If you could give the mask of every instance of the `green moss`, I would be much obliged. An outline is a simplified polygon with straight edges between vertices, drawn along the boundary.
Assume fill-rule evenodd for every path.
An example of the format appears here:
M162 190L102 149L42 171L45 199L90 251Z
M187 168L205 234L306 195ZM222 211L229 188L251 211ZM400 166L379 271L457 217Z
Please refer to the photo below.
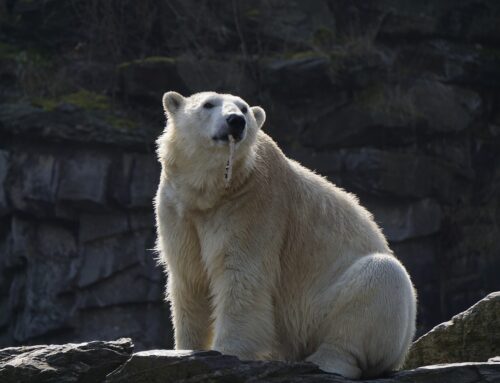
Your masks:
M496 48L489 47L487 48L482 48L480 51L480 53L481 57L487 59L500 60L500 49Z
M136 122L126 118L115 116L117 115L108 115L105 117L105 121L116 129L127 130L135 129L137 127L137 123Z
M32 104L42 108L46 111L53 111L61 104L65 103L74 105L84 110L101 112L96 114L96 116L104 119L104 121L113 127L120 130L127 130L134 129L138 126L135 121L125 117L119 116L112 110L112 106L109 99L104 95L82 89L77 92L72 93L55 98L43 98L39 97L32 100Z
M300 60L298 59L316 58L320 56L322 56L317 52L312 50L308 50L306 51L302 51L290 53L287 56L287 58L291 59L295 59Z
M45 110L50 111L54 110L59 105L63 103L71 104L86 110L108 110L111 106L108 97L100 94L81 89L82 90L55 98L41 98L39 97L32 100L33 105L41 107Z
M253 8L246 10L244 14L248 19L256 20L259 19L260 15L261 14L259 9L257 8Z
M65 96L60 97L60 102L72 104L79 107L83 109L100 110L105 110L110 109L110 103L108 98L104 95L92 92L83 89Z
M19 48L12 45L6 43L0 42L0 58L3 59L15 59L16 57L21 51Z
M44 51L39 49L28 47L19 47L19 46L3 42L0 42L0 59L12 59L16 60L19 64L28 63L35 65L49 66L52 62L48 54Z
M118 69L120 70L128 68L133 65L148 64L153 64L160 63L174 65L176 62L176 58L169 57L165 56L153 56L142 59L140 59L122 63L118 65Z
M381 83L374 83L357 94L356 99L358 103L374 113L382 113L386 115L391 116L398 121L402 123L409 123L422 117L422 113L418 109L412 96L408 92L397 87L388 87Z
M316 29L313 33L312 40L313 45L321 47L328 47L332 45L335 39L335 32L332 30L324 26L320 26L320 27Z
M38 97L32 100L32 104L35 106L41 107L43 109L47 111L51 111L55 109L59 104L60 103L56 100L48 98L44 98Z

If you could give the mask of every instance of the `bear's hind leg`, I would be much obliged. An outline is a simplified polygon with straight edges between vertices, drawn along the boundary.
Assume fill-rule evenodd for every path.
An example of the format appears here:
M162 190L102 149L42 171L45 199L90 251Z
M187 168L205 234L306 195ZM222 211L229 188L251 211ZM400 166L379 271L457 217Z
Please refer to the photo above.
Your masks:
M339 281L332 287L333 291L325 292L325 301L330 295L329 313L322 329L317 350L307 358L325 371L340 374L351 379L374 377L397 367L402 363L415 331L416 298L410 279L403 266L393 256L382 254L374 254L361 258L348 268Z

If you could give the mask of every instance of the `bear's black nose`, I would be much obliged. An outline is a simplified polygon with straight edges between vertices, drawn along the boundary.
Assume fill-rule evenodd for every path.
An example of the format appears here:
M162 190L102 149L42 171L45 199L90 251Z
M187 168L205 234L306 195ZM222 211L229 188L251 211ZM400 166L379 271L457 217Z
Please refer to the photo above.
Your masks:
M226 120L229 127L229 134L233 136L235 140L238 140L242 138L243 133L246 123L246 121L244 117L240 115L236 114L232 114L228 116Z

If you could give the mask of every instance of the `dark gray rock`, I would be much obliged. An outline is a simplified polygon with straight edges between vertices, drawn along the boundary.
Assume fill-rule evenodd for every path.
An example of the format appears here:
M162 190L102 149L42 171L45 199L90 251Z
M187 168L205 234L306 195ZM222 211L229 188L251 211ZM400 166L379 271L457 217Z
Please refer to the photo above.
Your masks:
M304 125L304 129L301 137L306 145L319 148L327 148L378 144L383 145L405 144L413 141L420 135L431 135L437 132L453 132L467 129L479 118L482 106L482 100L476 92L430 80L418 80L406 89L399 84L395 86L377 83L364 88L345 104L310 117Z
M146 250L153 246L153 233L149 231L142 231L96 240L92 242L84 243L81 249L80 258L82 262L78 270L77 283L78 287L83 287L109 277L116 272L142 262L148 257L154 256Z
M442 84L440 81L417 81L414 86L408 90L409 99L415 111L416 118L424 120L427 128L433 131L440 132L448 132L465 130L470 127L472 122L480 115L482 105L482 101L479 95L475 92L461 88Z
M32 153L25 151L16 153L12 157L12 169L13 179L9 189L10 198L14 207L19 210L32 213L43 216L50 211L50 206L55 203L60 170L59 161L55 156L48 154Z
M144 103L149 106L153 105L158 108L161 108L161 98L164 92L171 90L175 90L182 93L187 93L187 87L179 74L176 59L168 57L151 57L149 58L123 63L118 67L119 79L119 91L124 98L131 101Z
M249 58L245 58L233 57L229 60L200 59L199 57L184 56L177 60L177 68L179 75L188 89L188 94L204 91L209 89L222 93L228 93L237 94L246 100L251 104L257 102L256 95L258 88L255 72L253 69L254 65ZM176 88L164 88L163 91Z
M138 382L218 381L234 381L243 382L248 381L258 376L260 381L280 381L286 378L290 379L294 374L301 375L320 372L318 368L312 364L289 364L281 362L242 362L234 356L223 355L214 351L201 351L197 352L189 351L159 350L136 352L130 360L121 367L107 376L106 382L127 382L131 380ZM345 381L340 379L335 381Z
M317 152L310 150L287 150L287 156L297 161L306 167L322 175L329 175L339 173L342 168L342 155L338 152Z
M8 204L6 197L6 193L5 189L6 189L5 181L8 173L9 167L9 152L0 149L0 216L4 215L10 210Z
M111 165L110 172L110 193L112 200L122 206L127 206L130 202L130 183L135 155L127 153L121 156L120 156L118 161L114 161Z
M84 242L92 241L124 233L129 230L129 226L127 214L121 211L112 211L114 212L96 213L85 213L81 214L79 222L79 241Z
M115 273L108 277L98 281L91 285L80 290L76 294L76 305L80 308L103 307L121 304L155 302L159 303L163 302L164 296L164 284L161 278L161 273L158 268L156 276L158 280L154 281L154 276L147 275L145 269L140 265L136 265Z
M346 175L346 187L376 195L391 195L406 198L411 197L415 198L436 197L440 200L454 202L470 190L470 182L461 174L457 174L456 169L445 162L424 155L408 153L401 153L368 148L343 150L343 171Z
M25 342L29 339L43 335L48 332L65 327L71 315L72 303L60 294L70 290L72 283L71 271L77 261L76 241L72 233L68 230L58 226L49 224L37 226L35 244L29 253L25 254L27 267L26 272L26 279L24 283L23 295L20 299L22 303L22 308L17 314L14 322L13 337L20 342Z
M130 198L129 207L145 207L152 208L152 202L158 186L160 174L160 165L153 155L136 155L134 158L133 165L131 171L130 186Z
M130 231L131 230L153 229L155 226L155 218L152 210L134 210L129 214L128 219Z
M279 1L267 3L265 7L242 7L245 12L241 15L242 18L251 20L247 33L253 28L257 28L260 38L272 46L277 46L281 47L286 46L292 51L304 49L310 49L311 44L317 43L318 45L331 43L335 36L338 21L331 8L331 3L321 0L312 2L297 2L285 7ZM254 14L257 9L258 13Z
M85 308L80 309L77 316L75 315L69 326L75 330L67 334L66 337L76 341L84 341L90 339L112 340L123 335L133 340L136 350L142 350L154 348L173 348L173 332L170 325L170 316L168 305L163 302L151 302L143 303L137 302L132 304L127 304L103 307Z
M126 153L118 163L113 165L111 169L111 194L113 199L123 206L129 208L152 208L152 201L158 185L160 174L160 165L153 154L145 155L134 153Z
M487 383L500 381L500 363L494 362L475 363L473 362L466 362L462 363L457 363L430 365L407 371L402 371L397 373L392 377L386 380L381 378L380 382L443 382L463 383L470 382L482 382Z
M382 38L396 38L407 37L415 39L422 39L437 36L455 40L472 41L497 40L500 32L498 24L491 21L500 17L500 8L496 2L491 0L481 0L473 2L467 1L461 1L453 4L453 8L447 1L428 3L410 3L398 4L391 0L364 5L373 12L380 12L385 13L384 21L381 25L379 32Z
M310 97L315 93L311 93L310 89L321 89L325 92L333 90L332 80L329 76L330 61L328 57L318 55L308 57L292 59L280 59L262 63L263 71L268 82L262 85L273 94L279 97L287 96L285 102L292 105L298 102L305 103L310 102ZM294 94L294 97L287 97Z
M61 167L61 180L58 187L57 198L61 200L79 204L83 206L94 205L104 205L106 202L106 198L108 175L111 162L110 158L99 153L86 152L77 153L71 158L66 160Z
M6 253L3 258L3 262L5 266L10 268L22 266L25 264L27 258L33 253L36 231L36 225L29 221L30 220L23 219L17 215L13 215L11 221L9 235L7 240Z
M389 203L365 202L368 209L374 216L375 220L382 228L384 233L390 242L401 241L413 238L430 235L439 231L441 227L442 213L440 205L434 199L424 199L419 201L410 203Z
M106 381L110 383L119 382L196 382L252 382L256 381L263 382L298 382L310 383L323 382L342 383L355 382L337 375L324 373L311 363L288 363L275 361L263 362L241 361L234 357L225 355L212 351L197 352L189 351L153 350L136 353L123 365L108 375ZM463 363L443 365L428 366L408 371L402 371L383 378L370 380L359 380L363 382L378 382L382 383L403 382L497 382L500 378L500 363L492 362L484 363Z
M440 323L441 313L434 308L439 307L440 297L436 294L436 290L435 286L439 283L440 274L440 266L438 262L440 249L438 240L436 236L430 236L428 237L421 237L400 242L391 242L390 246L396 256L404 265L411 277L418 294L417 329L417 336L422 335L436 323Z
M411 141L415 135L415 128L411 126L414 117L409 115L410 111L403 110L398 113L393 113L384 106L372 108L369 102L357 101L337 108L333 108L325 113L319 113L312 117L304 124L304 128L300 138L308 146L318 148L323 150L327 149L347 147L355 145L365 145L371 143L394 143L403 144ZM406 134L401 134L402 129Z
M43 345L14 348L8 348L0 350L0 380L4 383L41 382L99 382L104 381L106 375L122 364L129 358L133 346L130 339L121 339L116 341L108 342L97 341L93 342L78 344L52 345Z

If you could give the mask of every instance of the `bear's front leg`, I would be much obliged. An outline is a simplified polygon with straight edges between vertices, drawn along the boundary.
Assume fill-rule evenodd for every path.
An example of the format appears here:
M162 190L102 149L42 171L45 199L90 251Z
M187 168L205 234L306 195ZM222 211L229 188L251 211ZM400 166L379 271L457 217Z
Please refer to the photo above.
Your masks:
M265 266L265 260L257 256L246 254L235 249L223 255L223 262L213 275L214 311L215 316L213 349L226 354L234 355L242 359L259 359L271 354L274 337L274 316L272 298L273 275L269 275L273 268L269 265Z
M210 304L208 290L200 287L187 286L184 281L176 280L175 276L171 275L167 287L169 299L171 303L172 318L174 330L175 349L180 350L205 350L210 348L211 334Z

